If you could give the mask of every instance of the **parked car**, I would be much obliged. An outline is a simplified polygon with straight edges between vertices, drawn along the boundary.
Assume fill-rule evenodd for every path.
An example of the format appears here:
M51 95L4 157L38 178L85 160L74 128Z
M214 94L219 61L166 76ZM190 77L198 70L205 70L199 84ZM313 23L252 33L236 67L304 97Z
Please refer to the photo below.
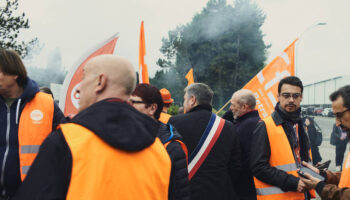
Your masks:
M314 113L314 107L310 107L306 108L306 112L305 110L306 115L313 115Z
M322 113L322 116L329 117L333 117L333 112L332 108L325 108Z
M307 109L305 107L301 107L301 111L302 115L306 115L307 114L306 111Z
M315 116L321 116L323 111L323 108L315 108L314 113Z

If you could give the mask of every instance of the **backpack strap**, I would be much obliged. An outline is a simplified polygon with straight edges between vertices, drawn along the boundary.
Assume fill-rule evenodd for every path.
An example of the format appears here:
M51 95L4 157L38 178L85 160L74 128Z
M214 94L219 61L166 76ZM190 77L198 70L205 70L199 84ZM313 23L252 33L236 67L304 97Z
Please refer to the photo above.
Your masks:
M186 156L186 162L188 166L188 151L187 146L180 140L176 139L174 140L169 141L164 144L164 146L166 149L168 145L172 142L178 142L181 146L181 147L183 150Z

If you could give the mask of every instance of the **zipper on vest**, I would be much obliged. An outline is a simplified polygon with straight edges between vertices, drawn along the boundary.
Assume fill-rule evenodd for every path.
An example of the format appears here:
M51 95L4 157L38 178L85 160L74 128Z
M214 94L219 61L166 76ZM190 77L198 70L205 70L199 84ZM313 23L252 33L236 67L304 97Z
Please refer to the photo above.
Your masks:
M6 162L9 150L9 143L10 125L10 109L6 104L7 108L7 120L6 137L6 148L3 159L1 171L1 177L0 179L1 185L3 188L3 190L1 192L2 196L4 196L6 195L6 191L4 187L4 183L5 169Z

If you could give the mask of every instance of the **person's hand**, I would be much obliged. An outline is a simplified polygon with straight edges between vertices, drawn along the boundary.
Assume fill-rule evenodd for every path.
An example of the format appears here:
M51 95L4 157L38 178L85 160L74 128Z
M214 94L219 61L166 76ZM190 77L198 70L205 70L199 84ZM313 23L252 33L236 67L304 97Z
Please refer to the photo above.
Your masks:
M304 176L307 178L301 177L300 178L304 184L305 184L308 189L314 189L321 180L314 177L307 173L304 173Z
M297 192L303 193L304 192L307 190L307 185L300 179L298 183L297 190Z
M308 163L304 161L302 161L302 166L303 164L306 168L307 167L315 172L319 174L320 172L320 170Z

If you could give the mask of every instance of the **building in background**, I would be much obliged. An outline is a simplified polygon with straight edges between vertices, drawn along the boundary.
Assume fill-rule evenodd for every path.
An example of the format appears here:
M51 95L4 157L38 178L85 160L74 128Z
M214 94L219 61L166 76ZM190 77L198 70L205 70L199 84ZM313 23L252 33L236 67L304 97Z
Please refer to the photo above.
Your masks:
M345 85L350 84L350 75L345 75L347 76L341 76L329 79L314 83L306 85L304 87L302 106L305 113L308 114L316 115L331 116L331 102L329 98L330 94L339 88ZM327 111L328 113L325 112Z

